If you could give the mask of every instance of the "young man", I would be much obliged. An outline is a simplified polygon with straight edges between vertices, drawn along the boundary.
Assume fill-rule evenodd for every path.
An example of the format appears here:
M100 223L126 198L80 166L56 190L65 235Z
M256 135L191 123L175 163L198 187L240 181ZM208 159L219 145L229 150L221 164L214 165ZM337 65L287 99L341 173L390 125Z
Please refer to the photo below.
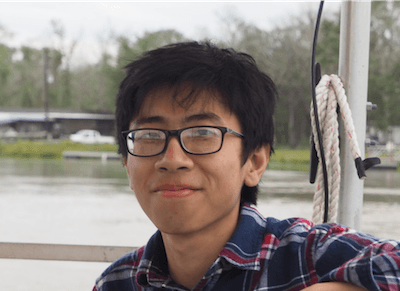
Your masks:
M127 66L127 75L121 84L117 98L116 121L119 138L119 150L123 157L131 187L144 211L158 229L147 245L124 256L115 262L97 279L94 291L115 290L302 290L359 290L363 287L372 290L400 290L400 243L393 241L382 241L335 224L316 225L304 219L289 219L281 221L271 218L265 219L250 204L256 204L258 183L267 166L273 145L274 128L273 119L276 91L272 80L259 70L251 56L230 50L218 48L208 43L191 42L171 45L149 52ZM335 281L352 283L322 283Z

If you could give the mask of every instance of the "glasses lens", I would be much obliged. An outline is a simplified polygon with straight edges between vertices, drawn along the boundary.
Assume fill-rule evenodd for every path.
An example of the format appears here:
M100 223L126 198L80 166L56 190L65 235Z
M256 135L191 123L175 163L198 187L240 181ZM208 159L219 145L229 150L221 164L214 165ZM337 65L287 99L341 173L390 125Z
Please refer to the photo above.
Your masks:
M127 145L128 149L133 155L144 156L148 156L155 155L159 153L163 150L165 143L166 137L164 132L158 130L146 129L142 129L144 130L139 130L131 132L127 135Z
M205 154L214 152L219 150L221 146L222 142L222 133L219 129L210 127L196 127L194 128L190 128L185 130L181 133L181 137L182 143L186 150L191 153L196 154Z

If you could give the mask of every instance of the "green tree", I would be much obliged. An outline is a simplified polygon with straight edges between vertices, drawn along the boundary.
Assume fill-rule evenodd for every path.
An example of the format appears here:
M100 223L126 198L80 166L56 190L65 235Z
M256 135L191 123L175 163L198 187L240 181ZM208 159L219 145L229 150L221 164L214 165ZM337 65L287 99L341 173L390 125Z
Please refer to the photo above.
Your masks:
M43 86L44 82L43 65L43 51L26 46L24 46L19 49L12 49L0 44L0 61L2 65L0 69L0 74L5 78L0 78L0 93L1 97L0 102L0 106L9 107L33 107L40 108L44 106L44 95ZM49 51L50 58L49 65L49 70L52 76L56 76L59 70L60 62L57 56L60 53L54 50ZM56 93L52 92L57 83L50 85L50 106L57 107ZM18 52L22 55L21 59L12 59L13 54Z
M125 35L115 37L119 47L115 65L112 64L112 59L108 53L104 52L101 60L99 64L99 68L105 84L105 97L107 101L104 103L113 106L107 108L114 110L115 97L117 93L119 85L125 75L123 68L129 63L133 61L147 51L153 49L172 43L186 41L188 40L180 33L175 30L161 30L154 32L147 32L141 37L137 38L137 40L133 42L129 40Z
M71 72L71 60L78 43L77 39L75 39L69 44L66 43L66 31L64 26L61 21L53 19L51 21L51 25L53 30L53 34L56 36L58 44L58 50L61 54L61 59L59 59L60 55L55 56L57 61L61 61L63 67L59 74L60 75L58 96L58 103L60 107L64 108L68 108L73 107L74 98L72 94L71 79L72 79Z
M398 112L400 106L399 101L399 95L400 87L399 83L400 51L400 2L372 1L370 47L369 77L368 100L378 105L377 109L369 114L369 119L370 123L384 130L390 125L395 125L400 124L400 120Z
M302 14L291 19L290 23L281 27L276 27L269 31L264 31L253 25L246 22L234 15L228 15L221 20L226 36L223 44L248 53L254 57L261 70L271 76L277 86L279 98L275 115L276 137L277 143L281 145L289 145L294 148L300 145L302 141L308 141L311 129L309 115L311 99L311 56L312 40L315 27L315 15L314 11L309 10ZM339 30L338 15L334 15L334 19L323 19L320 30L316 58L322 65L323 73L337 73L339 46Z
M1 23L0 25L0 106L3 106L7 104L7 99L8 97L6 93L7 83L9 78L12 73L12 55L15 50L9 47L2 42L11 37L12 33L5 28Z
M218 42L218 45L225 47L231 47L238 51L247 53L255 59L259 67L264 71L268 71L270 65L273 60L271 59L273 48L273 44L271 41L271 36L269 32L263 30L252 24L247 23L239 17L233 14L229 14L226 16L221 18L222 25L220 26L225 27L225 38Z
M269 71L277 86L280 98L277 108L276 115L276 123L277 125L276 136L278 144L288 144L292 148L298 147L306 136L307 138L310 134L310 126L309 111L311 99L310 68L311 46L313 33L314 19L310 13L292 19L291 24L281 28L277 28L272 31L270 40L274 45L272 51L270 68Z
M316 53L316 62L320 62L321 66L322 75L327 74L338 74L339 55L340 33L339 14L335 14L334 19L324 19L321 24L320 30L318 35L318 39Z
M0 44L0 106L2 106L6 105L7 101L6 102L7 97L6 92L5 93L7 83L10 75L11 75L12 71L12 55L14 50L6 46L7 45Z
M15 63L15 76L13 86L11 87L13 91L12 94L18 103L13 106L28 107L28 108L35 107L43 107L43 60L42 51L26 46L20 48L23 55L23 59Z

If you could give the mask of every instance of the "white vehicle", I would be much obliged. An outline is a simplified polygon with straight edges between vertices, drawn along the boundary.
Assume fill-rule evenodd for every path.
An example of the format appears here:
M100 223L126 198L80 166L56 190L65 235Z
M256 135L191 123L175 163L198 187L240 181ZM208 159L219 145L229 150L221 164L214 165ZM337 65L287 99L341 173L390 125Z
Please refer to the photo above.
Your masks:
M18 132L14 129L12 127L8 127L8 126L6 127L0 127L0 139L11 139L9 140L16 139L18 136Z
M74 142L86 144L115 144L115 138L112 136L102 136L99 131L93 130L81 130L76 133L70 135L70 140Z

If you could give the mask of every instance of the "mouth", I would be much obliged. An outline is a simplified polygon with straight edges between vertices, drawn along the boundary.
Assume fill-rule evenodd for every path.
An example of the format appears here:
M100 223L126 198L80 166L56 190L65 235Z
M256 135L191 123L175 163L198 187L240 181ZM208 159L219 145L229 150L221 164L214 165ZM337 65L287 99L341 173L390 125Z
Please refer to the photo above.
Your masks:
M196 193L199 189L191 186L181 185L164 185L159 187L153 192L160 193L161 193L162 196L166 198L184 198L192 195Z
M192 195L197 191L193 189L182 189L180 190L165 190L161 191L163 197L164 196L166 198L182 198L187 197Z

